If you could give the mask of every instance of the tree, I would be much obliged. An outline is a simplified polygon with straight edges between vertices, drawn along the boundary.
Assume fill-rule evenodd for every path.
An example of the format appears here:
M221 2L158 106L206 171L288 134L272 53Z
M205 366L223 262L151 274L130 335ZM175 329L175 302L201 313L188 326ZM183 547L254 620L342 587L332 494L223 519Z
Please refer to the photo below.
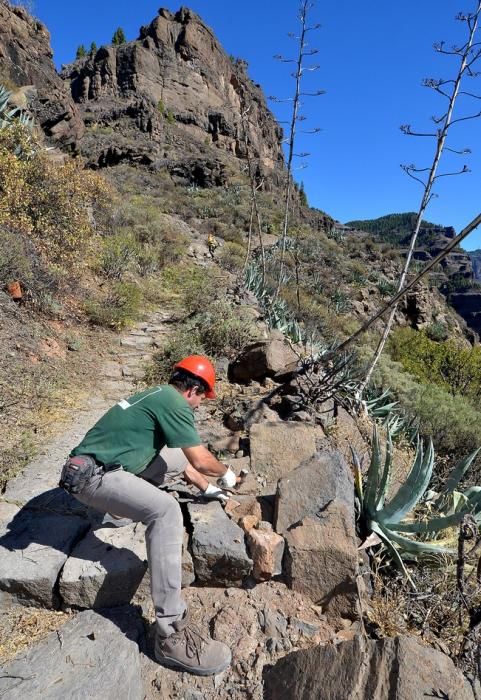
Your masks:
M413 164L401 166L408 175L423 186L423 192L404 266L398 284L398 292L403 289L409 268L424 214L429 203L434 196L433 187L438 178L470 172L466 165L454 172L437 173L442 154L445 150L455 154L462 155L469 153L469 149L452 148L445 144L452 125L481 116L481 111L475 108L473 113L454 118L454 108L459 95L477 100L481 99L479 95L475 95L468 89L461 89L463 79L475 78L478 74L473 67L481 55L480 43L475 40L481 8L481 0L477 0L477 9L471 14L458 13L456 20L466 23L468 39L460 46L454 46L449 49L445 48L445 42L436 43L433 48L439 53L457 58L460 64L455 79L440 79L428 78L423 81L424 86L433 90L447 100L447 107L442 115L432 117L435 127L431 133L413 131L410 125L402 125L401 130L405 135L435 138L435 150L432 165L426 168L417 167ZM397 305L393 305L382 336L359 389L360 397L369 382L375 367L382 353L394 321Z
M112 38L112 44L116 45L120 45L126 43L126 37L124 31L120 26L115 32Z
M305 183L301 182L299 188L299 195L300 201L302 206L308 206L308 202L306 192L305 194L304 184Z
M97 45L95 41L92 41L90 47L90 54L95 55L98 49Z
M76 59L79 59L85 57L87 52L86 51L85 46L82 44L78 46L76 53Z

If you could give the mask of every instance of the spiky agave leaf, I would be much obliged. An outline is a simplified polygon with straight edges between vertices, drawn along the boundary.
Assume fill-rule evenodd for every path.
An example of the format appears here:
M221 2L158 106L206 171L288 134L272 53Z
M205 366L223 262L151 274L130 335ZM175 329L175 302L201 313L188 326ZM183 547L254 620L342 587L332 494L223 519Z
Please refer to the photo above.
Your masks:
M379 514L379 519L385 522L400 522L415 506L420 500L426 490L431 478L434 461L434 453L432 441L429 441L426 453L424 453L423 448L422 441L418 440L415 458L412 468L406 480L401 486L395 495Z
M446 495L451 493L454 491L474 460L478 455L481 449L481 446L464 459L454 468L441 491L441 495Z

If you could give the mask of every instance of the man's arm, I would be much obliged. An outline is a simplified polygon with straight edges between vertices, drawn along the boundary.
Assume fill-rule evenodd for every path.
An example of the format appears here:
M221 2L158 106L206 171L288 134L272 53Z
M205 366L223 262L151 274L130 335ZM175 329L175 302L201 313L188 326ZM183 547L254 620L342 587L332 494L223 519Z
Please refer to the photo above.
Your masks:
M215 458L205 446L199 445L200 446L182 448L182 450L189 463L199 472L208 476L219 477L223 477L228 470L228 467Z

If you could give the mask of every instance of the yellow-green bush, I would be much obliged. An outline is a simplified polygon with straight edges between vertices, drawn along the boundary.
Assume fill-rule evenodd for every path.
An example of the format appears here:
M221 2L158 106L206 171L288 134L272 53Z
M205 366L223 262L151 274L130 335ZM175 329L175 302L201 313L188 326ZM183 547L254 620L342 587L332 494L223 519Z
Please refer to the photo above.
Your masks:
M243 246L233 242L226 242L220 250L218 257L222 266L226 269L232 272L238 272L243 268L245 259L246 252Z
M116 282L111 285L103 300L90 300L86 302L85 309L92 323L117 330L120 330L129 326L138 319L141 309L142 293L139 287L134 283Z
M419 422L420 433L425 436L432 436L437 453L463 456L481 445L481 412L476 409L467 398L460 395L454 396L448 391L432 383L416 381L416 378L404 371L401 364L390 359L387 355L383 355L375 370L373 384L381 388L389 388L395 398L410 417L416 417Z
M34 135L27 128L17 125L0 130L0 224L27 235L34 241L41 255L60 264L64 262L84 261L92 254L94 237L104 218L110 214L113 193L105 180L93 172L84 170L80 161L68 160L62 165L53 163Z
M441 342L432 341L425 332L417 332L409 328L402 328L395 331L391 336L389 350L393 359L400 362L405 369L421 381L439 385L454 395L461 394L477 401L481 395L481 346L467 348L454 339Z

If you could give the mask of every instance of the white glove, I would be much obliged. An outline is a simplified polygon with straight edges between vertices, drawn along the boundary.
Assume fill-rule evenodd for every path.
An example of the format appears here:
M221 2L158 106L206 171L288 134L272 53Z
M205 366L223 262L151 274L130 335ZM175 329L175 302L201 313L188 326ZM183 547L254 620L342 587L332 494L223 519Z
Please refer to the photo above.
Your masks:
M237 478L235 472L227 465L227 471L222 477L217 480L218 485L224 488L233 488L237 482Z
M203 495L205 498L217 500L225 504L229 500L229 496L226 494L219 488L211 484L209 484L203 493Z

